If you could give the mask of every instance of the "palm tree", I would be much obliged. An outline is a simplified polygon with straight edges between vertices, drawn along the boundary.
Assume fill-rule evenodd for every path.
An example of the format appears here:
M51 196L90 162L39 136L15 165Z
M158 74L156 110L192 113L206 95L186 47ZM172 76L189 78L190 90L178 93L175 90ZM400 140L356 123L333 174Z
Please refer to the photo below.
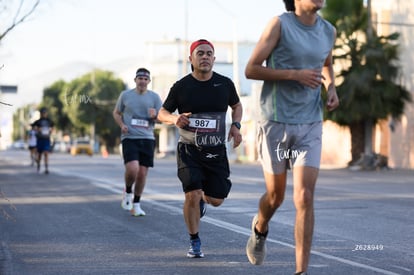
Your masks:
M323 13L324 17L337 27L337 40L334 58L335 62L341 62L343 70L337 76L341 82L336 88L340 99L340 106L336 111L326 114L326 118L334 121L340 125L349 127L351 134L351 152L352 156L351 165L360 159L362 153L368 154L372 152L372 146L370 142L372 134L372 126L382 119L386 119L390 116L397 119L403 114L406 103L411 101L411 95L403 86L399 85L400 79L400 67L398 63L399 53L398 32L387 36L378 36L374 29L370 28L369 18L367 10L363 5L363 0L327 0Z

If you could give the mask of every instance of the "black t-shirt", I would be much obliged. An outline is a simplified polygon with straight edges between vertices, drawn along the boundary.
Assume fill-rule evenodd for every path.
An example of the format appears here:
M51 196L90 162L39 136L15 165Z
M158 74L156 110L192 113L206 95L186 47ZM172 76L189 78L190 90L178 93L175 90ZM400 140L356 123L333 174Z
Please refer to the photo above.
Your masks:
M51 129L54 125L52 121L48 118L40 118L40 119L34 122L34 126L38 127L37 128L37 137L40 139L49 139L50 137L50 127Z
M163 106L167 110L172 113L176 110L180 113L191 112L194 114L198 113L213 112L226 112L229 106L237 104L240 100L233 82L229 78L214 72L210 80L204 81L200 81L196 79L190 74L175 83L171 88Z

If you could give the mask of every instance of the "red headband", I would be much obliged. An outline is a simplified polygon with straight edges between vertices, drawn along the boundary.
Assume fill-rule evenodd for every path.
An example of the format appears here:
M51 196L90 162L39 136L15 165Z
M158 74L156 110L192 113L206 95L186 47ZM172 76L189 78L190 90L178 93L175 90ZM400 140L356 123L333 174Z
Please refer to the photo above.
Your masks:
M204 39L200 39L200 40L195 41L191 44L190 49L190 55L192 55L193 51L199 46L205 44L210 45L214 52L214 47L212 43Z

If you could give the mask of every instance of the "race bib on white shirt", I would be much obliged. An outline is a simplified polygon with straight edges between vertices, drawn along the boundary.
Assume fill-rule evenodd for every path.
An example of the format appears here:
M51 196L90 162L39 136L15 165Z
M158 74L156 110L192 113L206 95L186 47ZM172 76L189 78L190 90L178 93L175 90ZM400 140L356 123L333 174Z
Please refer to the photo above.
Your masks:
M40 131L42 136L49 136L50 132L50 128L48 127L41 127Z
M149 126L149 121L144 119L140 119L134 118L131 121L131 125L134 127L139 127L148 128Z

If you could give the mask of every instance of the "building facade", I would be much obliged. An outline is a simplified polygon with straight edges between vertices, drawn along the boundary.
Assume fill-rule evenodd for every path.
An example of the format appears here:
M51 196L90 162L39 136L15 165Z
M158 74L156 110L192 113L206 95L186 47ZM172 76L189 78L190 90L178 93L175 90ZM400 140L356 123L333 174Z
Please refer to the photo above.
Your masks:
M395 32L400 33L399 46L400 44L400 63L402 70L402 74L400 84L410 91L414 100L414 42L412 38L412 34L414 30L414 0L371 0L372 19L375 27L379 35L388 35ZM375 150L388 156L390 166L397 168L405 168L414 169L414 102L407 105L404 114L399 121L388 120L377 125L375 133Z
M373 25L378 34L385 36L395 32L400 33L399 46L400 44L400 63L402 75L398 83L410 91L414 100L414 42L411 38L414 30L414 0L371 0L371 12ZM388 166L392 168L403 169L414 169L414 103L410 103L406 105L404 114L399 121L391 119L380 121L374 128L372 140L374 153L388 157ZM324 123L323 145L322 150L322 165L339 167L346 166L351 159L351 138L349 129L340 126L328 121ZM342 68L336 68L337 71Z

